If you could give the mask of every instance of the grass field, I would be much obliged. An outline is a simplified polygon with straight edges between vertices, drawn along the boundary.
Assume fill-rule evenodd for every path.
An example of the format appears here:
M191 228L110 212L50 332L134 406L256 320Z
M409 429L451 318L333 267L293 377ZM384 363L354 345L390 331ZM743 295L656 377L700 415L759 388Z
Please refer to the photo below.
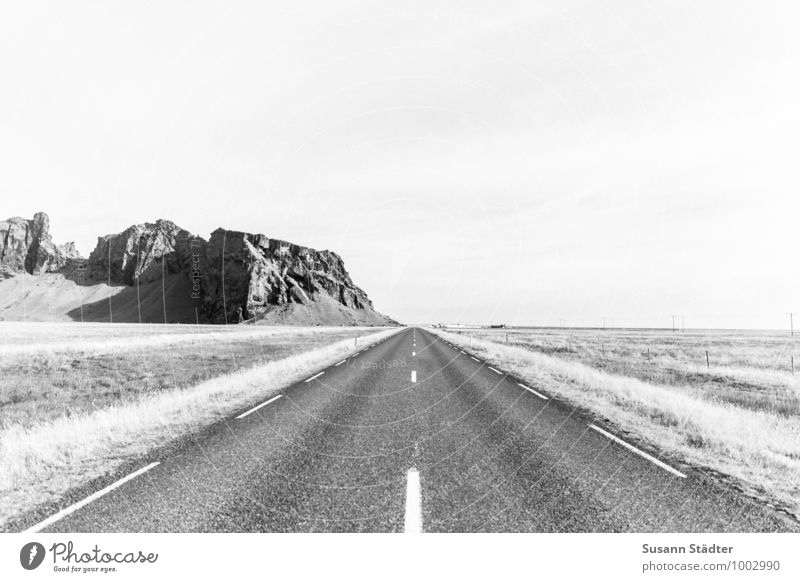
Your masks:
M800 415L800 336L791 337L788 333L720 330L680 332L639 330L495 329L476 329L462 334L555 356L570 361L579 362L614 375L628 376L652 383L671 386L688 394L714 402L725 402L745 408L791 416ZM792 372L792 356L797 364L796 376Z
M0 330L7 340L0 348L0 366L2 387L0 445L0 528L40 504L56 501L73 488L110 473L127 462L147 454L151 450L222 419L241 408L252 404L359 349L364 343L395 332L398 328L277 328L246 326L219 327L155 326L96 324L2 324Z
M453 331L433 330L451 341L560 398L589 411L646 448L697 468L710 469L709 475L721 474L745 491L800 518L800 376L792 375L790 361L800 342L784 333L627 331L535 329L476 329Z
M0 324L0 407L0 429L16 425L26 426L134 400L146 394L195 385L205 380L304 352L348 338L353 340L370 332L365 328L290 328L239 326L208 326L54 323L4 323Z

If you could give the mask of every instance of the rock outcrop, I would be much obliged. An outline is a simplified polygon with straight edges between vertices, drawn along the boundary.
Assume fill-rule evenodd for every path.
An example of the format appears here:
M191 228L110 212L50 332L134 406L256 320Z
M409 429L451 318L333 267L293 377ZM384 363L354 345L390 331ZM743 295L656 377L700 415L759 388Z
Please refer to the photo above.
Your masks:
M0 222L0 271L3 277L8 277L23 273L37 275L60 270L71 260L80 258L73 242L58 246L53 243L49 230L50 226L49 217L43 212L37 212L32 220L15 217Z
M57 246L52 242L47 214L37 213L32 220L14 218L0 222L0 266L6 282L8 297L0 319L15 312L20 302L26 318L48 320L57 315L82 321L190 323L237 323L242 322L293 325L396 325L395 321L375 311L365 292L353 283L340 256L330 251L319 251L262 235L216 229L208 242L167 220L134 225L119 233L100 237L88 260L81 259L73 243ZM23 274L40 276L35 284L15 277Z
M89 276L94 280L132 285L138 282L142 284L161 278L166 274L186 273L190 267L193 254L197 255L201 252L206 242L167 220L159 220L154 223L147 223L132 226L120 233L99 237L97 245L90 255L88 263Z
M395 323L388 318L374 311L372 304L365 292L353 283L340 256L330 251L319 251L262 235L216 229L207 243L203 268L204 313L211 322L217 323L238 321L240 307L244 318L256 321L263 319L272 312L293 304L309 306L323 298L331 299L344 308L368 317L374 323Z
M112 284L141 285L178 273L188 280L190 288L185 297L169 298L168 303L192 303L197 320L213 323L265 322L279 324L322 325L392 325L397 322L375 311L366 293L353 283L340 256L330 251L319 251L262 235L217 229L207 242L169 221L159 220L154 223L135 225L118 234L100 237L88 263L89 277L93 280Z

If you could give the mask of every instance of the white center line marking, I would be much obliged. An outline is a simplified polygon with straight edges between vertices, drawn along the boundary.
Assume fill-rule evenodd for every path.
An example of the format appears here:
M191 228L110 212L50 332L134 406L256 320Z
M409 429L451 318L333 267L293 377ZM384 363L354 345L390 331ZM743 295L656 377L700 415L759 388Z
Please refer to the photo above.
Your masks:
M404 530L405 533L422 533L421 496L421 489L419 473L416 468L412 467L407 474L407 487Z
M241 419L246 417L261 408L282 397L282 395L278 395L258 405L246 412L236 417L236 419Z
M459 350L462 354L466 354L467 353L462 350Z
M416 382L417 380L416 375L416 371L414 370L415 371L411 371L411 380L412 382Z
M537 396L542 399L546 400L549 398L529 387L523 384L519 383L518 384L519 386L529 391Z
M343 360L334 365L337 366L339 366L345 363L346 361L347 360Z
M315 379L325 373L322 371L304 381L307 383Z
M480 362L480 360L472 356L470 356L474 361L479 362Z
M138 470L112 484L89 496L83 500L72 505L58 512L52 516L24 531L23 534L31 534L36 533L72 513L85 506L127 482L157 466L160 462L154 462L141 469Z
M415 356L416 352L414 351L412 351L412 356Z
M617 443L666 470L681 478L686 478L687 476L681 472L669 466L652 456L642 451L622 440L610 433L592 424L588 426L597 431Z
M502 375L503 373L500 371L490 366L489 365L489 369L498 374Z

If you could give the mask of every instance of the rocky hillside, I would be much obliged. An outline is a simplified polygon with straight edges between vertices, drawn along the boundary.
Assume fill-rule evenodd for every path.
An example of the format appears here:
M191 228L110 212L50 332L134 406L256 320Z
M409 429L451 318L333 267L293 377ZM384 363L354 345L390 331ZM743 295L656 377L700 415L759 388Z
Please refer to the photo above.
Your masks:
M211 322L238 321L240 307L243 318L259 321L277 313L287 314L287 306L295 305L308 307L324 299L329 305L332 301L353 314L355 323L391 321L376 312L365 292L353 283L340 256L330 251L319 251L262 235L216 229L207 244L202 267L204 298L204 311Z
M32 220L14 217L0 222L0 273L5 278L24 273L37 275L62 269L70 259L78 259L79 255L73 243L57 246L51 240L49 218L44 212L37 212Z
M50 316L54 312L66 318L92 321L250 323L297 325L394 325L393 320L375 311L365 292L353 283L340 256L330 251L319 251L261 235L217 229L207 241L166 220L134 225L119 233L100 237L88 260L80 259L73 245L55 246L50 239L48 215L38 212L32 221L14 218L0 223L3 242L1 258L4 274L17 280L0 288L0 318L15 319L20 308L28 319L52 319L39 313L46 305ZM28 283L21 279L35 275Z
M197 245L202 246L204 241L192 236L189 232L166 220L159 220L154 223L148 223L132 226L120 233L99 237L97 245L89 258L89 275L93 280L108 281L129 285L142 284L162 278L165 274L186 273L190 266L190 247L193 239L197 241Z

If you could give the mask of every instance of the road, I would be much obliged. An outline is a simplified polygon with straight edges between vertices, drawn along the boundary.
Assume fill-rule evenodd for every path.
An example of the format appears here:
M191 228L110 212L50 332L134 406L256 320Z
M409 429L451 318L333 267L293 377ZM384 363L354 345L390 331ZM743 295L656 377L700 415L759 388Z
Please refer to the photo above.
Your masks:
M309 531L434 532L781 531L791 526L776 513L689 467L657 461L615 437L612 427L601 427L580 411L549 396L545 387L522 387L517 380L420 328L407 328L341 363L309 374L309 379L291 386L254 409L254 404L176 449L143 462L140 470L30 529L55 532L305 532Z

